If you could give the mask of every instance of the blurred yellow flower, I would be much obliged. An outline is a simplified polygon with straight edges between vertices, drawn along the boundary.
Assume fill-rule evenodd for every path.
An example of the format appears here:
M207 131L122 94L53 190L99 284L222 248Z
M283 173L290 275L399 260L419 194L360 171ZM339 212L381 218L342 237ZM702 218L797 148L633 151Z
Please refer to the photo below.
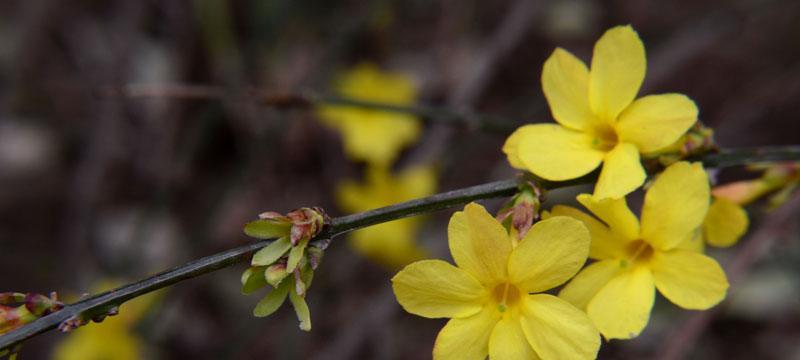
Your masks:
M706 244L719 248L729 247L735 244L744 234L747 230L749 223L747 212L741 206L726 199L713 197L712 201L707 214L701 226L695 232L693 236L679 244L676 248L701 253L705 252L705 248Z
M429 318L451 318L438 335L433 350L433 359L484 359L488 354L491 359L590 359L595 357L600 345L599 334L586 314L557 297L542 293L563 283L573 276L586 261L589 250L589 233L584 225L572 218L560 216L537 222L517 245L501 224L480 205L472 203L451 217L448 232L450 250L457 267L441 260L423 260L408 265L392 279L394 291L399 303L410 313Z
M326 105L319 107L319 115L323 122L341 133L346 155L357 161L365 161L374 165L389 166L403 149L419 137L421 126L419 120L412 115L343 105ZM365 63L357 66L341 76L335 87L338 94L353 99L378 102L394 105L411 105L416 101L417 92L411 78L403 74L382 72L374 65Z
M157 297L156 293L151 293L131 300L120 307L118 315L106 317L102 322L98 323L91 322L68 333L65 339L56 346L52 355L52 360L80 360L93 359L116 360L132 360L145 359L144 342L133 330L135 323L141 319ZM99 291L104 291L115 287L120 283L105 281L95 288Z
M710 206L706 217L702 226L702 234L705 242L712 246L719 247L729 247L736 243L742 235L746 232L749 222L747 212L740 206L726 199L715 197Z
M536 124L520 127L507 140L503 148L512 167L527 170L547 180L560 181L580 177L603 165L594 193L596 199L620 198L633 191L643 184L646 176L639 155L653 153L673 144L696 122L698 111L693 101L681 94L674 93L636 97L645 76L646 60L644 47L637 33L629 26L618 26L607 31L595 44L590 71L583 62L564 49L558 47L544 64L541 81L552 115L559 124Z
M351 212L360 212L430 195L436 191L436 171L430 166L420 166L407 169L395 177L385 167L367 167L366 182L361 184L350 181L346 181L340 185L336 191L337 201L344 210ZM417 245L416 236L422 221L421 217L413 217L393 221L357 230L350 235L350 243L356 251L383 265L394 269L425 257L427 253Z
M680 245L694 235L705 219L709 206L709 188L707 176L701 165L679 162L667 168L654 182L653 186L646 193L640 222L629 209L624 198L599 200L587 194L579 195L578 200L603 222L569 206L555 206L549 216L571 216L584 222L592 236L590 257L598 260L585 268L561 290L559 296L587 312L605 338L629 339L638 336L648 323L656 289L672 302L685 309L702 310L712 307L725 298L728 284L724 271L715 260L701 253L682 249Z

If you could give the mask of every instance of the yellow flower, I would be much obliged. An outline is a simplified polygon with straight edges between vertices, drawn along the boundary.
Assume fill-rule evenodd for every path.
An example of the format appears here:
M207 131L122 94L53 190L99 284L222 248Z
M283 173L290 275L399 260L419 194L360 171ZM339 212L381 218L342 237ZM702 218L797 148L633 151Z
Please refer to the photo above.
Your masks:
M337 201L344 210L351 212L360 212L430 195L436 190L436 177L434 169L428 165L408 169L395 177L384 167L368 167L366 174L366 183L360 184L350 181L342 183L336 191ZM415 240L422 220L419 216L393 221L373 226L353 232L350 236L350 243L356 251L385 266L395 269L426 256L426 252L418 246Z
M121 306L117 316L108 316L100 323L89 323L70 332L65 339L56 346L52 355L52 360L72 360L97 359L120 360L136 360L145 358L144 343L140 337L133 332L133 326L141 318L156 299L157 294L149 294L129 301ZM95 288L105 290L116 287L117 282L105 281Z
M624 198L599 200L587 194L578 195L578 200L603 222L573 208L564 206L556 206L549 216L567 215L582 220L589 230L592 238L589 257L598 260L585 268L561 290L559 296L587 312L605 338L629 339L637 336L648 323L656 289L674 304L686 309L701 310L710 308L725 298L728 285L724 272L715 260L703 254L682 249L678 246L691 237L702 223L709 208L709 188L707 176L701 165L679 162L667 168L655 181L646 194L640 222L629 209Z
M544 64L542 75L542 86L553 116L559 124L534 124L521 127L508 138L503 149L513 167L530 171L546 180L560 181L576 178L589 173L603 164L594 194L599 199L623 197L643 184L646 176L640 162L640 154L653 153L674 143L696 122L698 111L693 101L681 94L672 93L646 96L635 100L645 75L646 61L644 47L636 32L629 26L618 26L607 31L595 44L590 72L583 62L564 49L557 48Z
M341 132L346 154L354 160L368 162L376 165L387 166L391 164L403 148L414 141L419 137L421 126L419 120L413 115L341 105L326 105L319 108L319 115L325 124ZM412 80L404 74L382 72L373 64L360 64L340 78L336 85L336 91L340 95L359 100L379 102L394 105L409 105L414 103L417 93Z
M555 217L536 223L517 246L501 224L480 205L472 203L453 215L448 226L449 247L457 267L441 260L424 260L408 265L392 279L395 296L406 311L426 318L452 318L438 334L433 351L433 359L483 359L488 355L494 359L587 359L595 357L600 345L599 334L586 315L568 303L554 296L540 293L565 282L579 270L586 260L589 249L589 234L584 225L568 217Z

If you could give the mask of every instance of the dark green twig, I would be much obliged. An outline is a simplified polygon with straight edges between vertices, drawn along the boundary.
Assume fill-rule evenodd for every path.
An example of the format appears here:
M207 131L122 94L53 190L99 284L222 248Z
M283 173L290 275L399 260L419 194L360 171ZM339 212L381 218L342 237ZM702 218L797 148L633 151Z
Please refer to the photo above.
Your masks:
M244 261L255 251L269 244L271 240L264 240L235 248L185 264L122 287L90 297L66 306L62 310L48 315L0 337L0 349L5 349L37 335L56 328L63 322L76 317L91 318L105 313L128 300L182 281L196 277ZM360 228L402 218L444 209L481 199L494 198L513 195L517 190L519 180L504 180L447 192L386 207L333 219L331 224L319 237L333 237ZM776 147L724 150L717 154L709 154L693 160L702 161L706 167L722 167L772 161L800 161L800 146ZM534 179L542 188L551 189L581 184L590 184L596 179L598 172L596 171L583 177L565 182L550 182L539 179Z

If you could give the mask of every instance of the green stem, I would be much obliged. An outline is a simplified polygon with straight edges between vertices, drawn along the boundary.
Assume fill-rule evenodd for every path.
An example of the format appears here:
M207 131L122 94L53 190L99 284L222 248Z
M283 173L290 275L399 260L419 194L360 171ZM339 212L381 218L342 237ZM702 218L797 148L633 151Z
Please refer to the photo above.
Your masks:
M0 337L0 349L5 349L37 335L57 328L62 322L75 317L91 318L105 313L128 300L171 285L245 261L254 252L269 244L272 240L262 240L199 259L116 289L99 294L65 306L62 310L45 316ZM319 237L334 237L356 229L402 218L449 208L476 200L509 196L513 195L517 190L519 180L503 180L439 194L365 212L332 219L331 225ZM800 146L758 148L724 150L717 154L709 154L693 160L702 161L706 167L721 167L771 161L800 161ZM583 177L563 182L551 182L540 179L533 179L544 189L553 189L582 184L591 184L596 180L598 170Z

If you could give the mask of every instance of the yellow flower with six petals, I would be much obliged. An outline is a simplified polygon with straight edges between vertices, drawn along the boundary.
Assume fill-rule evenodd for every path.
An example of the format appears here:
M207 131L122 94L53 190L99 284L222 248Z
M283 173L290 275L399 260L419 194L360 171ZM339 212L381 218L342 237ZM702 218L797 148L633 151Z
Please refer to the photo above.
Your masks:
M644 47L636 32L629 26L618 26L607 31L595 44L590 71L583 62L564 49L558 47L544 64L541 81L544 93L557 124L534 124L521 127L508 138L503 148L512 166L529 171L547 180L560 181L576 178L591 172L603 163L602 168L594 193L596 199L621 198L643 184L646 174L640 162L640 154L653 153L673 144L696 122L698 111L693 101L681 94L672 93L635 98L645 77L646 63Z
M595 357L600 345L599 334L586 315L565 301L549 294L537 294L560 285L573 276L585 262L589 251L589 232L581 222L568 217L555 217L536 223L521 241L517 242L482 206L473 203L453 215L448 226L449 247L457 267L441 260L423 260L408 265L392 279L395 296L406 311L426 318L452 318L438 334L433 352L434 359L483 359L488 355L495 359L589 359Z
M587 312L601 333L607 338L629 339L639 335L648 323L656 289L673 303L685 309L702 310L712 307L725 298L728 286L727 278L716 260L702 254L680 248L680 244L690 238L701 225L709 208L709 186L707 176L701 165L679 162L667 168L655 181L646 194L640 222L627 206L624 198L599 200L587 194L579 195L578 200L603 222L576 209L565 206L555 206L548 216L571 216L584 222L591 234L592 242L589 257L598 260L585 268L561 290L559 296Z

